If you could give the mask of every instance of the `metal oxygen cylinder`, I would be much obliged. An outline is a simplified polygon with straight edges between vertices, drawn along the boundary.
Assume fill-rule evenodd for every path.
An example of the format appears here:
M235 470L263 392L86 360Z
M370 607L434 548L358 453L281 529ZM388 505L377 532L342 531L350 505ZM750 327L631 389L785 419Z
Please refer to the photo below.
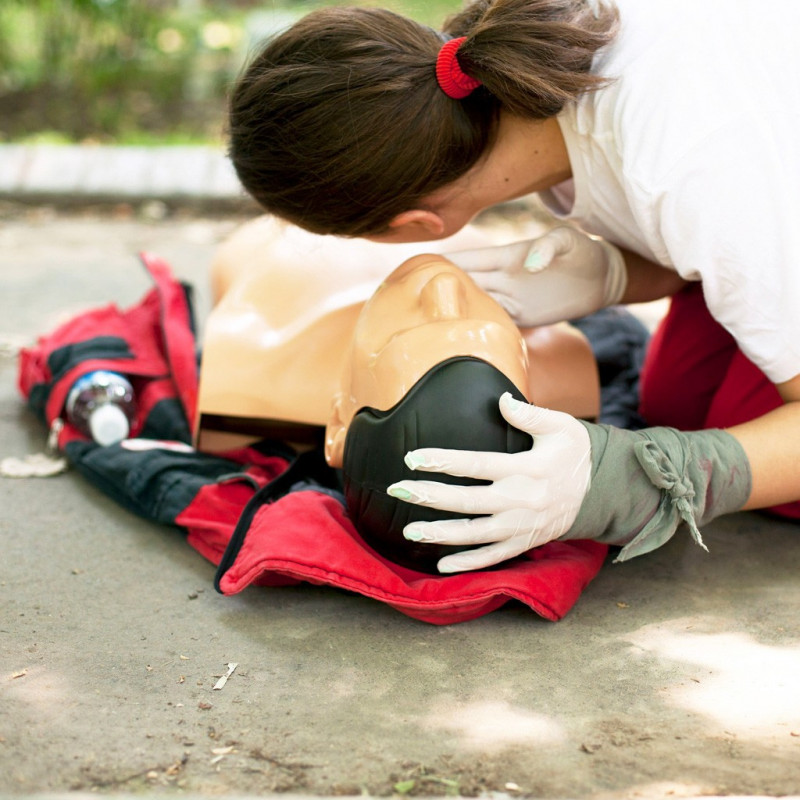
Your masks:
M68 421L82 433L101 445L107 446L128 438L136 411L134 391L130 382L121 374L105 370L96 370L80 377L72 387L68 395L65 408Z

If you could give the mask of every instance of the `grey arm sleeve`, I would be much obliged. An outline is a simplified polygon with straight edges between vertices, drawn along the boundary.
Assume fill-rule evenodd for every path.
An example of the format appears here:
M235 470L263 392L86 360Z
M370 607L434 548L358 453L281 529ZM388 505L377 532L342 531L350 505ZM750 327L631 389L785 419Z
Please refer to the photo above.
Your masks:
M648 552L667 542L681 526L686 526L694 540L706 550L699 528L714 518L740 509L748 499L752 488L750 465L744 450L734 437L722 430L683 432L668 427L657 427L631 431L583 422L589 432L592 449L592 475L590 488L573 525L563 539L587 538L623 547L615 561L623 561Z

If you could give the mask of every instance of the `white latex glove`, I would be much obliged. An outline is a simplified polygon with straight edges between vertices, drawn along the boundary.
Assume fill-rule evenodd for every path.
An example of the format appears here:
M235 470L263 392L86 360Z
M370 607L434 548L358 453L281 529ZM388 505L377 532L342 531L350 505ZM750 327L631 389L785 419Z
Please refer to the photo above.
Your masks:
M572 526L589 487L592 463L590 441L586 427L569 415L523 403L504 392L499 402L500 412L509 423L531 435L535 442L530 450L514 454L425 448L409 452L404 460L411 469L493 481L490 485L467 486L451 485L426 480L397 482L388 488L389 494L405 501L459 513L489 515L475 518L410 523L404 530L404 536L411 541L458 545L483 544L487 546L446 556L438 562L439 572L449 573L482 568L501 562L561 536Z
M627 285L627 275L624 259L618 248L601 238L588 235L571 226L559 226L538 238L508 245L447 254L447 258L469 274L477 285L497 300L519 326L528 327L574 319L620 302Z

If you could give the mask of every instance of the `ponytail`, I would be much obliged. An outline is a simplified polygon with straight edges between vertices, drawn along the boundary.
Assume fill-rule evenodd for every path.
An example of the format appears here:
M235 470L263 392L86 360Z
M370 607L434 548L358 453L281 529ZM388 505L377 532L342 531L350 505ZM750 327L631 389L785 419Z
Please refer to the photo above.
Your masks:
M594 55L614 38L618 27L618 10L597 0L476 0L461 12L449 18L444 25L444 32L451 36L467 36L459 51L459 61L465 72L482 83L507 112L524 118L545 119L554 116L582 93L600 88L606 81L591 72Z
M489 146L500 109L529 118L549 118L584 91L596 88L603 83L589 72L595 51L613 38L617 12L602 8L595 17L586 0L477 0L446 22L444 35L384 9L327 7L310 13L265 46L237 81L230 100L230 156L243 186L267 211L317 233L359 236L383 233L397 213L424 206L426 197L461 177L479 160ZM445 39L465 35L456 55L462 72L483 84L464 99L451 99L438 86L434 67Z

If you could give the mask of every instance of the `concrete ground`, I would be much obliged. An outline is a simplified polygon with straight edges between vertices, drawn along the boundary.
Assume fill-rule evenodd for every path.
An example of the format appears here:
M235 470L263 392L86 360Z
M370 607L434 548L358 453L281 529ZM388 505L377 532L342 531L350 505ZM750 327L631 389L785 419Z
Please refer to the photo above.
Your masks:
M214 593L214 568L184 543L181 532L135 519L72 472L48 479L0 479L0 795L161 794L262 796L277 792L316 795L476 795L606 799L717 795L782 796L800 791L800 528L748 512L717 521L703 530L710 554L680 536L659 551L623 565L607 564L565 619L553 624L514 604L469 623L439 628L415 621L375 601L322 587L252 588L233 598ZM15 392L15 347L52 328L61 317L104 302L134 303L149 286L134 254L143 249L158 253L199 290L201 314L207 302L206 272L215 243L236 225L236 220L175 217L146 222L125 206L101 216L6 208L0 224L0 457L40 451L46 435ZM234 662L238 666L220 691L212 687Z

